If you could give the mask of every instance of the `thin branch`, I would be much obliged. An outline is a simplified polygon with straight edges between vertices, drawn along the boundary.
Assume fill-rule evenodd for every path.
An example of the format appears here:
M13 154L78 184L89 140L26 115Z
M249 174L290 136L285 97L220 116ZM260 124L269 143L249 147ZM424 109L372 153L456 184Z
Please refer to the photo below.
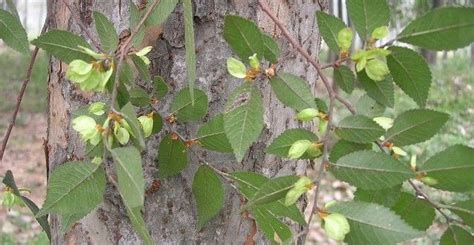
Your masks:
M151 14L152 12L158 4L160 0L155 0L152 5L148 8L146 12L140 21L130 35L125 41L121 47L120 50L119 55L119 59L118 63L116 67L116 74L115 76L113 89L111 99L111 105L112 111L117 111L115 107L116 103L116 100L118 92L118 88L120 84L119 80L120 76L120 73L125 56L127 55L130 49L130 44L134 37L140 30L140 29L144 24L146 20Z
M21 88L16 100L16 106L8 127L4 135L2 143L0 150L0 162L3 158L4 154L10 135L13 128L15 124L18 113L20 109L20 106L28 84L31 79L33 68L39 51L39 47L37 45L32 53L29 65L27 70L26 77L22 84ZM41 31L41 34L45 33L48 28L49 20L49 14L46 18L45 22Z
M86 34L86 35L90 40L96 49L103 53L105 53L105 52L101 47L100 43L96 40L88 28L87 28L82 20L78 14L79 12L80 11L76 9L71 6L67 1L68 0L62 0L62 1L66 7L67 7L76 23L78 25L82 32Z
M331 63L323 65L321 65L321 69L334 68L338 67L339 66L348 59L346 56L345 58L341 58Z

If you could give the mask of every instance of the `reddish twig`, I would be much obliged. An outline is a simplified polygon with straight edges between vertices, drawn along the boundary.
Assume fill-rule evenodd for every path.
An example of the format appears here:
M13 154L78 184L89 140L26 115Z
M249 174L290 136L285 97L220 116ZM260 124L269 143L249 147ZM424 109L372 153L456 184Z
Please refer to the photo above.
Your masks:
M12 130L15 124L18 113L20 109L20 106L28 84L31 79L33 68L39 51L39 47L35 47L30 60L27 71L25 81L24 79L19 93L16 100L16 105L11 119L8 127L4 135L2 143L0 150L0 161L2 160L4 155L7 144ZM45 33L48 27L49 19L49 14L46 19L42 29L41 34Z

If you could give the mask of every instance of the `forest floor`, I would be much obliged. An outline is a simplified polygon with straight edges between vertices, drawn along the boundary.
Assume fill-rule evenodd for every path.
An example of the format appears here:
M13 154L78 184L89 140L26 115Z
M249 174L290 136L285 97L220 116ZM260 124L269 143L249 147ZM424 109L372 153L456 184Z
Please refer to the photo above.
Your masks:
M43 140L46 136L47 122L46 114L47 100L47 59L46 55L40 55L37 65L34 70L33 78L28 87L17 122L10 139L4 159L0 165L0 177L10 168L14 173L15 179L19 187L26 187L32 191L27 196L40 205L44 201L46 189L46 176L45 157L43 147ZM434 79L427 107L447 112L451 115L451 119L443 129L440 135L429 141L406 149L409 153L418 155L420 162L449 145L459 143L474 146L474 95L474 72L468 58L457 54L455 58L443 61L432 67ZM24 208L9 210L0 207L0 244L48 244L46 237L28 210ZM2 136L8 124L24 74L21 68L25 66L27 60L8 53L0 53L0 135ZM329 176L322 184L322 192L320 198L320 203L325 203L331 200L351 200L355 189L342 182L336 181ZM400 91L397 91L395 108L386 112L386 116L394 116L400 112L416 107L415 103ZM333 242L327 241L317 222L310 231L309 241L319 244L336 244ZM439 238L439 230L444 229L442 224L431 227L427 237L417 240L415 244L429 244ZM451 200L452 196L445 193L433 193L435 197L442 201ZM353 101L357 100L361 93L355 93L347 97Z

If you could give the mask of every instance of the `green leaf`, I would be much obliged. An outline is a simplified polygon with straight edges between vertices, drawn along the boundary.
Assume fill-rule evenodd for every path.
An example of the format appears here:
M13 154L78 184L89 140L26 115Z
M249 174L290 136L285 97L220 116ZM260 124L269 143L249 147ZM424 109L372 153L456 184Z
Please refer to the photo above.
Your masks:
M385 130L375 122L367 116L359 115L353 115L345 118L340 121L335 131L338 136L345 140L357 143L368 143L372 142L376 140L385 133Z
M338 54L340 50L337 40L339 31L347 27L341 19L334 16L326 13L322 11L316 11L316 15L319 31L324 40L328 46L331 50Z
M279 47L277 43L275 42L273 38L268 35L264 33L262 33L263 50L263 54L266 60L272 63L276 63L279 57L281 52Z
M112 157L113 157L118 180L118 188L123 200L127 207L131 209L139 207L143 207L144 203L144 195L145 183L142 165L142 160L139 151L134 147L128 146L130 147L125 147L115 148L111 150Z
M296 110L300 111L307 108L315 108L317 107L314 100L314 96L312 95L311 90L307 82L299 77L295 75L287 73L281 73L273 77L270 81L271 86L277 97L283 104L292 108Z
M61 223L60 232L63 235L72 228L72 226L82 219L83 217L87 216L88 212L80 212L78 213L71 213L65 214L59 217Z
M255 220L258 227L262 232L268 240L277 242L281 241L285 241L291 238L292 234L288 226L282 222L277 218L268 209L258 208L250 212Z
M15 1L14 3L13 0L6 0L6 3L8 7L8 9L13 15L13 16L19 20L20 20L20 19L17 9L15 5Z
M225 107L224 118L224 127L226 135L233 149L236 160L241 162L247 150L258 138L263 128L263 118L264 110L260 91L249 83L245 83L233 91L229 97Z
M295 128L297 129L289 129L285 131L274 139L270 145L266 149L267 153L276 155L284 158L288 158L288 154L289 150L295 141L302 140L308 140L312 142L317 142L318 138L315 134L307 130L303 129ZM302 155L301 159L314 159L306 154Z
M357 187L368 190L374 190L387 188L395 186L414 176L414 174L411 169L384 153L365 150L351 153L342 157L335 163L331 163L330 171L334 174L335 177Z
M164 137L159 145L157 162L159 171L159 176L162 178L173 176L179 174L186 167L188 163L186 146L180 138L175 139L171 134Z
M153 123L152 134L156 134L160 132L162 128L163 124L163 120L160 114L156 112L154 113L153 114Z
M427 49L438 50L451 50L464 47L474 42L474 8L458 7L447 7L445 8L439 8L429 12L423 16L418 18L413 21L397 36L397 40Z
M60 215L64 215L78 213L88 213L103 201L103 194L105 190L105 171L99 165L85 162L67 162L57 167L52 173L48 181L47 196L42 208L35 216L40 217L50 213L55 213Z
M389 7L386 0L352 0L347 2L347 7L351 20L360 36L362 40L367 40L373 31L377 28L381 26L387 26L389 22L390 18L390 12Z
M383 115L385 111L385 106L382 105L377 102L371 98L366 94L362 95L357 101L355 106L356 108L357 114L363 115L372 118L383 116Z
M361 201L369 203L376 203L389 208L393 207L398 201L400 197L401 193L401 185L396 185L390 188L375 190L368 190L357 188L357 190L354 194L354 201Z
M474 242L474 236L469 232L458 226L449 226L441 238L440 243L440 245L462 245L473 244Z
M474 190L474 182L472 181L474 178L474 149L463 145L454 145L436 154L424 163L420 168L420 172L425 172L428 176L437 180L437 184L433 185L432 187L444 190L458 192L464 192Z
M351 69L345 65L341 65L334 69L334 71L333 76L336 83L342 90L349 94L352 93L354 86L354 79L355 81L354 75Z
M232 146L230 144L225 133L224 126L223 114L219 114L214 117L210 119L207 123L203 124L198 131L197 136L199 141L203 147L209 150L220 152L233 152Z
M407 224L397 215L389 209L378 204L355 201L351 202L343 202L337 203L329 207L329 212L339 213L347 217L349 221L351 231L346 235L345 242L352 245L381 244L394 244L403 241L412 239L424 235L420 231L416 230Z
M8 46L17 51L24 54L29 54L30 52L27 34L20 21L20 20L13 15L8 12L4 10L0 9L0 37Z
M106 16L99 12L95 11L94 10L93 14L96 30L100 40L102 48L106 51L111 52L116 51L119 40L117 33L113 24Z
M184 0L183 3L184 16L185 38L186 62L186 68L188 84L191 101L194 106L194 86L196 78L196 56L193 23L194 25L193 19L192 4L191 0Z
M172 13L176 6L179 1L177 0L167 0L165 1L160 1L145 22L147 26L157 26L163 24L169 16ZM148 8L154 2L152 1L148 1Z
M242 209L245 210L256 206L273 202L284 198L287 192L294 187L294 184L298 181L299 177L297 176L284 176L280 177L277 177L268 181L261 185L259 189Z
M132 61L135 67L143 80L147 82L150 81L151 81L151 77L148 65L139 57L136 55L130 55Z
M265 52L263 50L262 34L259 29L255 23L249 20L239 16L231 15L226 15L224 21L224 38L232 49L240 58L244 62L248 63L248 58L257 52L257 57L262 57Z
M471 227L474 227L474 199L470 199L472 200L469 200L457 203L456 204L452 206L448 206L449 209L453 212L460 217L461 217L465 224Z
M230 175L238 184L238 188L240 192L244 195L246 199L251 199L260 188L264 184L270 180L268 178L260 174L253 172L235 172ZM277 200L279 201L261 205L256 208L261 210L266 209L274 216L287 217L291 219L301 225L306 225L305 219L299 210L296 205L284 206L284 199Z
M208 100L207 96L203 91L198 89L194 89L194 93L195 97L193 101L190 94L188 88L184 88L177 93L173 100L171 104L171 113L176 115L176 119L180 122L187 122L196 121L202 118L206 115L208 108Z
M164 97L168 92L169 91L169 87L168 85L161 76L155 76L153 80L153 85L154 89L153 90L153 95L156 99L160 99Z
M435 213L435 209L425 200L420 199L408 193L402 192L398 201L391 209L397 214L408 224L416 229L425 231L424 230L428 229L432 225L436 215Z
M198 168L198 169L194 177L192 187L192 191L197 204L198 218L197 227L200 231L206 223L219 213L222 208L224 204L224 189L221 182L218 177L210 167L203 165Z
M121 108L122 108L129 103L130 96L128 92L127 88L121 80L119 87L118 86L117 99L117 103L120 109ZM112 84L114 83L110 83L108 84Z
M35 218L45 232L49 240L51 240L51 236L50 227L48 220L48 216L36 217L37 212L38 213L39 209L37 205L32 201L28 198L24 196L23 197L18 189L18 188L14 179L13 173L9 170L5 173L4 179L3 177L2 183L9 187L13 192L14 195L21 198L26 206L28 207L35 217Z
M130 26L130 30L135 31L135 30L139 23L142 17L142 15L140 11L137 6L136 6L132 0L129 0L129 10L130 20L129 18ZM145 29L142 25L132 40L133 46L140 46L140 44L143 40L145 35ZM162 1L165 2L167 1Z
M419 143L428 140L438 132L447 121L449 117L449 115L445 113L424 109L415 109L413 110L405 111L395 119L392 127L386 132L385 139L392 142L397 146L404 146Z
M40 36L31 42L34 45L46 51L57 58L66 63L69 63L74 60L78 59L83 60L88 62L94 60L90 56L84 53L82 49L79 48L79 45L90 49L91 48L87 42L81 37L70 32L61 30L52 30Z
M150 104L150 99L148 93L143 89L139 87L135 87L135 88L130 89L129 93L130 97L129 99L130 101L134 106L141 107L145 106Z
M373 99L377 102L387 107L394 107L394 91L392 79L389 75L384 80L380 81L375 81L369 78L365 72L362 71L357 73L358 82L359 81L369 97Z
M431 84L431 72L424 58L414 51L410 49L401 47L390 47L391 54L387 56L387 64L394 81L397 85L421 107L425 106L426 101Z
M336 162L342 157L348 154L357 151L364 150L368 150L372 149L371 144L361 144L348 141L344 140L340 140L336 143L335 143L331 150L329 158L330 161L334 163Z
M145 222L142 217L141 213L141 209L140 207L132 208L127 207L127 213L133 228L134 228L135 232L142 238L145 245L150 245L154 244L152 238Z
M321 112L327 113L328 111L328 107L325 101L319 98L314 98L314 100L317 106L317 109Z
M132 141L134 142L135 146L142 150L146 147L143 134L143 131L139 122L137 119L137 114L136 116L135 110L131 104L132 103L127 103L126 105L122 107L121 111L124 118L129 125L131 130L130 134L133 136Z

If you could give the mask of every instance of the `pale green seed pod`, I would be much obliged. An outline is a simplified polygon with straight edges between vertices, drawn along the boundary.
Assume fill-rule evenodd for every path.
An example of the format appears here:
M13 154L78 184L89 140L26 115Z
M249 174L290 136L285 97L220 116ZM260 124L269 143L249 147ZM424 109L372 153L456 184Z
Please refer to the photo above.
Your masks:
M388 27L386 26L381 26L377 28L372 32L371 36L373 39L377 39L377 40L385 38L388 35L389 31Z
M320 112L316 109L312 108L307 108L305 109L304 109L297 114L297 119L300 121L307 122L305 121L310 121L317 117L319 113Z
M144 137L148 137L151 135L153 128L153 118L146 115L145 115L138 117L138 120L140 123L144 132Z
M240 78L244 78L246 77L246 73L247 71L245 65L241 61L231 57L232 58L227 59L227 69L229 73L230 74L235 77Z
M295 184L293 188L288 191L285 197L285 203L284 201L285 206L289 206L295 203L299 198L302 195L311 189L313 185L312 184L312 180L306 176L303 176L299 178L299 179Z
M382 61L377 59L373 59L369 61L368 61L365 68L366 72L366 73L369 77L370 78L375 81L382 81L385 77L386 75L390 73L390 72L385 62Z
M307 140L297 140L299 141L295 141L290 148L288 153L288 157L291 159L297 159L301 157L306 151L310 146L312 143L311 141Z
M258 70L260 67L260 63L256 53L255 54L249 57L249 63L251 67Z
M432 186L432 185L436 185L438 182L437 180L431 177L427 176L423 177L419 180L422 182L427 185Z
M347 219L344 215L337 213L333 213L323 218L324 223L323 227L328 237L335 240L340 241L344 240L346 234L350 232L350 227L349 223Z
M352 29L348 28L343 28L345 29L342 29L338 32L337 41L339 48L340 46L341 51L346 52L349 50L352 44L353 38L353 34Z
M94 114L99 116L104 114L105 113L104 109L106 104L102 102L95 102L90 105L88 109L90 113Z

